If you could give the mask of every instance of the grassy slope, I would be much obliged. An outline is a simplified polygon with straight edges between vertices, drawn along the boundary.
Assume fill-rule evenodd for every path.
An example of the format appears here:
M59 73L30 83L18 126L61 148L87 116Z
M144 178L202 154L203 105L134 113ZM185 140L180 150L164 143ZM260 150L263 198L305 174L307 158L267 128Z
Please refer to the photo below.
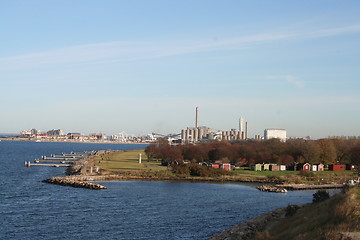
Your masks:
M308 205L301 209L294 215L290 217L286 217L277 223L267 232L258 234L257 239L272 239L276 240L293 239L305 240L314 239L326 239L330 240L340 239L339 232L360 232L360 192L359 187L356 189L352 189L345 194L340 194L322 202Z
M95 159L97 165L102 168L114 172L119 172L133 170L164 170L167 168L160 165L160 162L154 161L148 161L144 150L129 150L127 151L122 151L106 153L106 154ZM139 153L143 154L142 155L142 162L140 165L138 161Z

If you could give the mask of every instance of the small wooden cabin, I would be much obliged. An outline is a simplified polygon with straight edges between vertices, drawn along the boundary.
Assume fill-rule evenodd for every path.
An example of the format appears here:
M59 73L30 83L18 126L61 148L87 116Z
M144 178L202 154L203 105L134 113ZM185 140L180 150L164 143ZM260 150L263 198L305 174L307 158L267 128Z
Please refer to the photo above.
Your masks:
M230 171L231 169L231 165L228 163L223 163L225 164L221 164L221 168L227 171Z
M280 166L276 164L270 164L269 170L272 171L280 171Z
M270 164L263 164L263 170L265 171L269 171L270 169Z
M297 164L296 169L296 171L310 171L311 169L311 165L308 163L299 163L301 164Z
M355 171L355 165L350 164L346 164L346 170Z
M211 164L212 169L213 168L218 169L220 168L220 164L216 163L215 164Z
M320 163L321 164L316 164L317 166L317 171L324 171L324 164Z
M332 164L330 165L329 166L329 170L332 171L345 171L345 165L339 164Z

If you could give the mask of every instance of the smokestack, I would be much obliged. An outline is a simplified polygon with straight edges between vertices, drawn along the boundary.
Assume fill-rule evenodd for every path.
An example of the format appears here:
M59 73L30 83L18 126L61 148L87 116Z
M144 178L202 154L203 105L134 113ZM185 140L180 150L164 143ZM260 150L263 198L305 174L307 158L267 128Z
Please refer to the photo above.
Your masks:
M198 128L198 107L196 107L196 115L195 128Z
M249 138L248 137L248 122L246 122L245 125L245 139Z
M240 116L239 123L239 128L240 132L243 132L244 130L244 119L241 117Z

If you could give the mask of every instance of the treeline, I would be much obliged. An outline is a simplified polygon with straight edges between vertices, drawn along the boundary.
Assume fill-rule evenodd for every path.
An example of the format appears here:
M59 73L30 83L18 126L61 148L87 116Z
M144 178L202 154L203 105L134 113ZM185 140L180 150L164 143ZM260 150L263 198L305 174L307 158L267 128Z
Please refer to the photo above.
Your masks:
M220 160L224 163L230 163L235 165L244 166L253 163L274 163L290 165L296 162L301 163L308 163L312 164L316 163L331 164L335 164L339 163L344 164L350 163L356 165L360 165L360 139L332 139L309 140L298 139L290 140L284 142L274 139L263 141L244 141L231 143L225 142L218 142L195 144L190 144L170 146L165 139L160 139L158 143L149 145L145 150L148 159L156 159L161 160L164 165L176 163L180 164L185 161L194 163L203 162L212 162Z

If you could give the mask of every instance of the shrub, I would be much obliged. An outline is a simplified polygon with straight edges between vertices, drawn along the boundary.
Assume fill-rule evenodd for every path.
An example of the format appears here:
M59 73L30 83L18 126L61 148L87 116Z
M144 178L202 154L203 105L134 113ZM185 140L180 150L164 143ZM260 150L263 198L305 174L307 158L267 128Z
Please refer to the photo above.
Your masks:
M176 165L172 167L172 172L176 174L183 175L190 175L190 169L188 165L184 164L179 164L181 165Z
M317 192L313 194L313 203L320 202L321 202L325 200L330 198L330 196L328 192L324 190L318 190Z
M299 208L299 206L297 205L288 205L288 206L285 211L286 211L286 212L285 216L288 217L288 216L292 216L296 213Z
M300 171L299 175L306 177L314 177L315 175L315 173L311 171Z

